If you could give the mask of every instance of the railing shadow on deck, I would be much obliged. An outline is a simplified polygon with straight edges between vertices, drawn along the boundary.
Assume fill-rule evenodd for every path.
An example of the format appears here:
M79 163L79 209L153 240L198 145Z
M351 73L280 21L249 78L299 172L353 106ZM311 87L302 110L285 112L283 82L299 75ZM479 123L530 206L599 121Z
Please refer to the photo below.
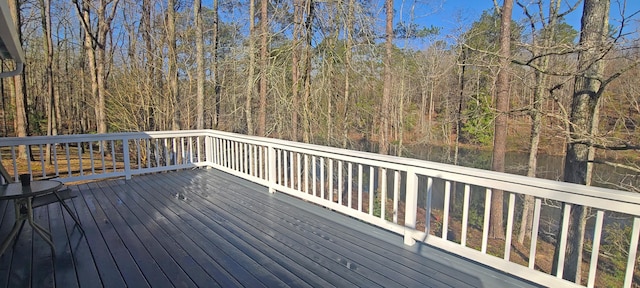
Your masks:
M549 264L539 259L553 255L556 246L549 239L559 241L559 261L563 264L567 240L570 208L577 205L589 208L591 212L586 239L589 249L583 263L588 266L582 285L590 287L603 283L605 277L616 286L630 287L638 284L638 241L640 233L640 195L629 192L578 185L417 160L209 130L146 132L18 138L4 138L0 146L0 153L13 175L26 172L44 176L56 176L65 182L121 177L129 179L134 175L199 167L214 168L267 187L272 192L282 192L350 216L403 236L405 245L411 246L418 242L442 249L501 271L547 286L569 285L574 284L562 279L562 270L551 276ZM498 241L488 238L491 195L494 190L505 190L506 239ZM527 195L534 197L532 228L523 246L515 241L522 213L523 199ZM625 259L615 259L625 277L612 280L604 266L610 266L612 260L602 254L612 255L612 248ZM19 145L31 145L39 161L23 163L17 157ZM615 247L605 241L614 229L625 231L626 245ZM53 144L51 165L44 162L46 144ZM74 146L87 148L73 150ZM551 238L545 235L560 235Z

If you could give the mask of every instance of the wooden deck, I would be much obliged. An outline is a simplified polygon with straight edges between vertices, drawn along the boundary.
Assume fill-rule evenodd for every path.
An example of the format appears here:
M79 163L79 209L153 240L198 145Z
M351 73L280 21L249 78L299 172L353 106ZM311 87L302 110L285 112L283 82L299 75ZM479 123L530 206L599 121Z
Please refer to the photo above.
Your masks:
M51 230L57 254L52 256L50 247L26 225L17 242L0 257L0 287L239 287L355 287L535 287L528 283L425 245L403 246L401 237L353 219L280 193L269 194L266 188L212 169L186 171L140 176L127 180L110 180L71 186L81 194L70 203L79 216L86 234L82 235L58 203L36 209L36 222ZM13 204L0 202L0 238L4 239L12 226L14 217Z

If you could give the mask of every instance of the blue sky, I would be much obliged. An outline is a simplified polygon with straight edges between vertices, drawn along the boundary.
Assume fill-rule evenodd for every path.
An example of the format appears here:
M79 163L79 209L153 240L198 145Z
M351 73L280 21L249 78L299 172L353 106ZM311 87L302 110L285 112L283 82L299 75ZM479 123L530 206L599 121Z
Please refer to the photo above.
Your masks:
M468 28L475 20L477 20L484 10L493 9L493 0L395 0L395 4L396 22L401 20L408 21L413 18L416 23L427 27L431 25L443 28L441 33L451 35L456 34L456 30ZM621 16L619 7L624 4L624 0L612 0L611 9L610 24L616 27L620 25ZM566 17L567 23L573 26L578 30L580 29L580 21L582 10L582 4L580 4L579 9L573 12ZM625 13L628 17L632 13L640 10L640 0L626 0L626 9ZM514 4L513 18L517 21L525 17L521 8ZM634 19L627 29L631 29L636 30L640 19L640 15L635 15ZM563 11L578 0L563 0L561 6ZM532 11L537 11L537 7L531 6ZM519 0L523 3L531 2L528 0ZM502 6L502 0L497 1Z

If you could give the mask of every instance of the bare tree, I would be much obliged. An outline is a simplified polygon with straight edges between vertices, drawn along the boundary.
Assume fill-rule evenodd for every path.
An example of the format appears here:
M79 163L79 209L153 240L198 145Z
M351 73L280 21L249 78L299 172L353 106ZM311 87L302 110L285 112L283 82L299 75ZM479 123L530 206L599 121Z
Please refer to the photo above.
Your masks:
M259 92L260 100L258 128L258 136L266 136L266 115L268 79L268 33L269 22L268 19L268 0L261 0L261 9L260 16L261 30L260 61L260 81Z
M302 115L303 127L303 142L308 143L310 142L310 131L311 113L309 104L311 91L311 57L312 25L314 17L314 0L305 0L305 11L306 15L305 26L305 35L304 66L303 78L304 86L304 92L302 101L303 103Z
M553 47L557 44L556 38L558 22L563 17L576 9L579 3L563 12L559 12L561 0L552 0L549 6L549 13L546 22L530 13L526 5L518 1L518 5L522 8L529 21L533 37L530 50L535 67L534 71L535 83L533 89L533 102L531 105L531 109L528 113L531 119L531 125L529 153L527 167L527 176L536 178L538 152L542 129L543 104L546 98L548 79L548 69L551 58L548 54L554 50L562 49L559 47ZM518 240L520 244L524 243L525 237L531 234L531 230L533 215L534 198L530 195L526 195L524 200L523 209ZM543 1L539 0L537 5L541 10L543 6ZM542 27L538 33L536 28L539 23L539 21ZM543 15L542 9L538 14Z
M293 19L292 52L291 51L292 64L291 68L292 86L291 90L292 92L291 98L292 103L291 112L291 140L296 141L298 140L298 123L299 115L298 116L299 103L300 71L299 73L300 57L300 42L303 26L304 0L293 0Z
M55 108L57 107L55 103L53 65L53 44L51 22L51 4L50 0L40 0L41 9L42 25L44 31L43 36L43 42L45 43L46 51L46 65L45 69L46 91L48 101L47 106L47 135L57 135L57 121ZM51 162L51 145L47 143L46 152L46 161Z
M571 108L569 141L565 158L564 175L564 180L571 183L586 184L588 180L588 163L590 159L591 146L583 140L594 134L594 122L598 112L599 101L603 91L602 77L604 67L603 54L611 45L607 45L608 19L610 4L609 0L585 0L584 2L579 43L580 49L578 53L578 73L575 77L573 100ZM585 207L575 204L570 211L570 225L567 245L566 247L567 257L562 271L558 262L560 240L555 252L553 272L557 274L561 272L564 279L580 283L581 277L581 257L583 242L583 231L586 218ZM567 207L563 204L563 213Z
M111 31L111 24L116 14L118 4L120 0L100 0L97 6L97 28L94 30L91 23L90 7L92 7L91 0L82 0L82 3L77 2L80 0L73 0L80 16L85 35L84 43L88 58L91 77L92 81L91 86L92 95L96 101L95 105L97 133L107 133L107 127L105 109L105 102L107 91L107 80L108 74L106 70L107 66L109 60L107 56L107 41Z
M379 154L385 154L385 155L389 153L389 139L390 135L389 128L390 109L392 78L392 61L393 39L394 35L393 30L393 0L385 0L386 22L385 28L386 34L384 64L384 72L383 94L380 109Z
M497 114L495 122L492 169L499 172L504 172L505 166L506 145L507 137L507 126L509 106L509 70L511 51L511 19L513 4L513 0L505 0L501 12L500 39L499 61L500 67L497 78L496 85L496 106ZM491 210L489 236L496 239L504 239L505 235L503 224L503 191L495 189L491 196Z
M17 137L25 137L28 135L29 127L27 113L27 100L24 79L24 70L22 73L13 77L13 83L15 106L16 111L14 125L15 132ZM11 0L9 3L9 9L18 32L18 37L21 43L22 41L21 25L20 4L18 0ZM22 145L18 147L18 158L23 159L27 159L27 147Z
M248 74L247 81L245 99L246 97L245 106L245 114L246 122L247 134L251 135L255 134L254 133L252 110L252 102L254 90L254 85L255 81L254 77L255 71L255 53L256 55L255 46L255 40L256 36L255 25L255 0L250 0L249 3L249 40L248 38L249 46L248 51L249 55Z
M345 58L344 79L343 120L342 127L342 148L346 148L349 140L349 112L350 98L351 80L352 50L354 45L353 42L354 27L355 7L355 0L349 0L345 31L346 36L345 49Z
M172 116L171 125L171 130L177 130L181 129L179 99L178 72L177 55L176 22L176 0L168 0L167 15L167 23L165 24L167 33L168 55L169 100L170 106L169 112Z
M196 129L204 129L204 93L205 87L204 46L203 21L201 0L194 0L194 16L196 32L196 66L197 64L196 81L197 90L196 97Z

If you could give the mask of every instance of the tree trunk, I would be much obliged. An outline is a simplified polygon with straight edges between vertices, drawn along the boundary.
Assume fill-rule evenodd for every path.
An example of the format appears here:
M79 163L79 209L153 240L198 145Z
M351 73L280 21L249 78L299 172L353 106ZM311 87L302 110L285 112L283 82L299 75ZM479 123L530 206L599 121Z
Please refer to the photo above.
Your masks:
M355 0L349 0L348 12L346 21L347 23L345 31L346 37L345 57L344 80L343 118L342 129L343 138L341 147L346 149L349 139L348 131L349 127L348 122L349 117L350 85L350 76L352 57L353 38L354 28L354 18Z
M304 9L303 11L304 0L294 0L293 28L292 43L292 93L291 122L291 141L298 141L298 123L299 97L300 77L299 73L300 43L300 37L302 33Z
M254 91L255 75L255 40L256 36L255 25L255 0L249 0L249 25L250 29L249 42L249 59L248 70L247 87L246 94L245 111L247 130L247 135L253 135L254 133L252 110L252 100Z
M213 19L214 23L213 28L213 46L212 50L213 50L212 81L212 85L214 88L214 105L212 121L211 128L217 129L219 121L220 107L220 89L219 80L218 57L219 29L219 0L213 0Z
M311 87L311 55L312 23L314 15L314 5L313 0L306 0L306 6L305 8L307 15L305 23L306 30L305 35L306 39L305 52L304 80L304 91L302 103L303 103L303 143L310 143L310 120L311 115L309 106L309 102Z
M390 138L389 125L390 109L392 72L391 65L392 65L393 33L393 0L385 0L386 22L385 28L386 34L384 63L384 71L383 95L380 110L379 153L386 155L389 153L389 136Z
M564 167L564 182L583 184L588 184L588 164L591 146L587 143L592 140L594 122L597 115L598 101L602 92L601 81L604 65L601 54L607 49L606 40L608 29L608 19L610 4L609 0L584 0L579 46L583 48L578 54L578 72L575 77L574 89L570 119L570 128ZM566 256L562 278L571 281L580 281L581 277L580 272L581 265L580 258L582 251L582 238L584 227L584 207L579 205L573 205L570 214L570 221L567 238ZM559 272L558 253L559 247L555 248L553 271L556 276Z
M502 9L500 33L500 69L498 73L496 85L497 94L496 97L496 106L497 114L495 122L492 169L499 172L504 172L505 166L505 161L507 134L507 125L509 106L509 77L511 26L511 17L513 5L513 0L505 0ZM504 239L505 235L503 220L503 191L497 189L492 192L489 237L496 239ZM510 246L510 243L505 244Z
M83 0L81 5L76 2L76 7L78 12L81 16L82 25L85 33L84 44L88 59L90 72L90 76L92 80L91 89L93 98L95 102L94 106L96 118L96 129L98 133L107 133L107 128L105 106L107 90L107 78L108 74L107 69L108 60L106 52L107 42L111 29L111 24L115 16L119 0L101 1L97 8L97 31L93 31L90 21L91 18L90 11L91 4L89 0Z
M259 89L260 101L259 113L258 132L258 136L266 136L266 116L267 96L268 60L268 8L268 0L261 0L261 11L260 15L261 23L261 34L260 57L260 85Z
M203 21L201 9L202 10L201 0L194 0L194 15L196 32L196 63L197 67L196 76L197 87L196 98L196 130L204 129L204 88L205 83L204 50Z
M22 74L13 77L13 83L15 102L15 107L16 111L14 125L14 130L17 137L24 137L28 136L29 128L27 108L27 98L24 80L25 71L23 70ZM8 0L11 15L18 32L18 37L22 43L21 23L20 6L20 2L17 0ZM27 159L27 147L21 144L18 148L18 153L17 157L20 159Z
M548 77L544 71L549 67L549 57L544 57L538 61L538 68L535 72L535 84L532 109L529 113L531 118L531 130L527 172L527 177L536 177L537 163L537 155L540 141L542 122L542 104L545 99L544 95ZM542 44L534 38L533 43L534 55L542 55L546 53L555 35L555 31L561 0L555 0L549 8L549 15L546 30L542 31ZM534 208L534 197L530 195L525 195L523 206L523 214L521 220L518 238L518 243L523 244L526 236L537 237L537 235L530 235L532 231L532 224Z
M51 26L51 6L50 0L40 0L41 9L42 25L44 31L43 36L43 43L45 44L46 52L46 60L45 75L46 83L47 111L47 136L57 135L56 122L55 102L53 76L53 46ZM51 164L51 144L46 144L45 158L47 163Z
M149 130L155 130L156 128L154 117L156 108L150 103L152 102L151 95L157 94L157 75L154 63L154 53L153 44L151 38L151 10L152 12L151 0L142 0L142 11L140 27L142 37L145 47L145 63L144 63L146 86L147 91L144 96L140 99L141 103L141 107L150 107L145 109L144 113L146 113L144 127Z
M166 27L167 31L168 51L168 66L169 94L170 108L169 115L173 115L171 130L181 130L181 123L179 101L178 72L177 63L177 52L176 19L176 0L168 0L167 22Z

